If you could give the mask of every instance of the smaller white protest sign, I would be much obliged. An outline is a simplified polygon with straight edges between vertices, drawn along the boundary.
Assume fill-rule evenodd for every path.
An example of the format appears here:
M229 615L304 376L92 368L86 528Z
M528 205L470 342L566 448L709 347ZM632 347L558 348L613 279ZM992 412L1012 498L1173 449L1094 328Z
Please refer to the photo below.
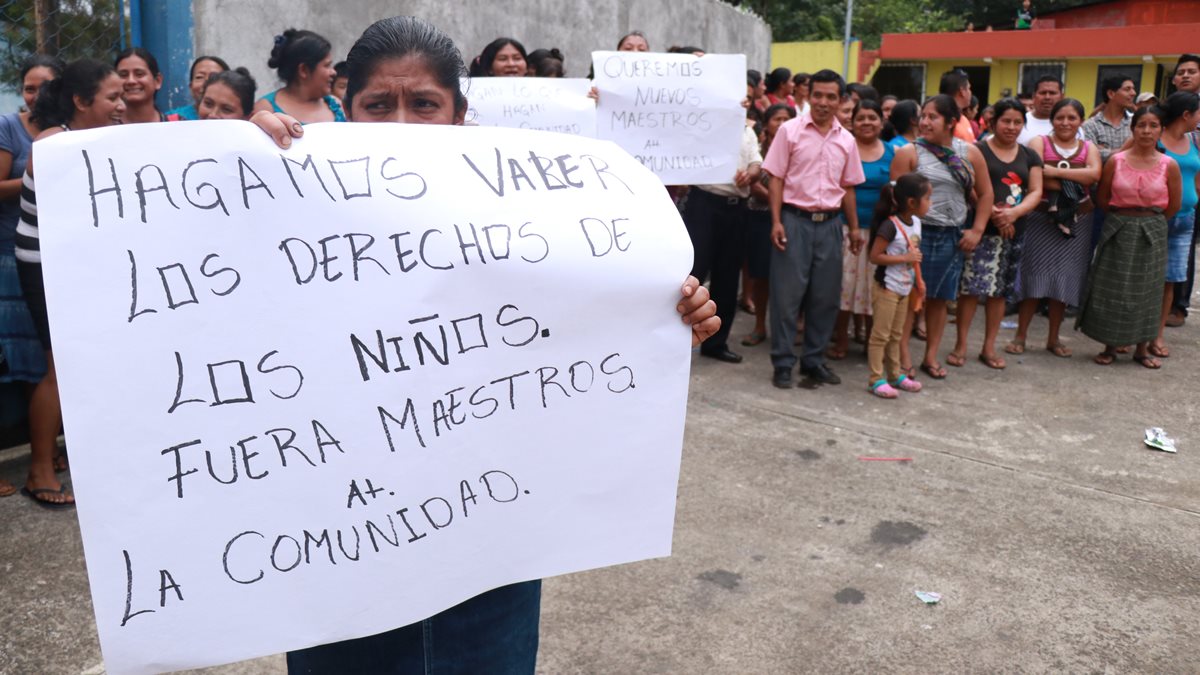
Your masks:
M492 77L464 79L462 87L468 98L467 121L478 125L541 130L591 137L595 137L595 101L587 96L592 82L582 78L546 78Z
M658 175L666 185L732 183L736 172L740 143L745 123L745 111L741 104L745 89L745 55L703 55L632 52L593 52L595 84L600 94L597 110L597 137L615 142Z

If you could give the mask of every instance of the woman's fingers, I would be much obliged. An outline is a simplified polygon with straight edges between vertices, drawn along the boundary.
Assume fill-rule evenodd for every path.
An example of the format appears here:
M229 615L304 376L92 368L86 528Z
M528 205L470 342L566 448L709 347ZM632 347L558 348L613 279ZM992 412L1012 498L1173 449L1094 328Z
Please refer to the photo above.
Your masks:
M291 145L293 138L300 138L303 134L303 126L294 118L287 114L261 110L254 113L249 121L257 126L273 140L278 147L286 149Z

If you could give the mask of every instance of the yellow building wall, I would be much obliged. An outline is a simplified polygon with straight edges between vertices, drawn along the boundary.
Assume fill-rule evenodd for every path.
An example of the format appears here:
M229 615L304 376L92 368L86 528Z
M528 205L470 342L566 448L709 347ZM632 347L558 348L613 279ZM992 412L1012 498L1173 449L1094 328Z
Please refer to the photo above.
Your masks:
M773 43L771 49L771 68L786 67L794 73L801 72L812 73L822 69L829 69L841 74L844 60L843 42L839 41L804 42ZM861 42L857 40L851 43L849 72L846 78L849 83L857 80Z

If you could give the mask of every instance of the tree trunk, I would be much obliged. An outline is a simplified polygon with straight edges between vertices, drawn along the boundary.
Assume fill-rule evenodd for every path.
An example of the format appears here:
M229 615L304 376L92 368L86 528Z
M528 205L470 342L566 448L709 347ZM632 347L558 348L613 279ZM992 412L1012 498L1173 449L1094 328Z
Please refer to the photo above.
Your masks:
M59 49L58 39L59 35L57 16L58 10L58 0L35 0L34 4L36 28L36 48L39 53L57 56Z

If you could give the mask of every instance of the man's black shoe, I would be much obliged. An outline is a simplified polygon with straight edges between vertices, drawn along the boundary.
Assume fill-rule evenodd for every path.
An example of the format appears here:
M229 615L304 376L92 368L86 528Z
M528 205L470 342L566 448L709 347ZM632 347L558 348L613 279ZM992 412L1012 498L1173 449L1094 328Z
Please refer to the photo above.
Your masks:
M801 375L810 380L820 384L841 384L841 379L824 364L811 369L801 369Z
M792 369L789 367L775 367L772 382L775 387L787 389L793 387Z
M732 351L726 347L723 348L708 350L701 349L701 355L710 358L729 363L740 363L744 360L742 356Z

